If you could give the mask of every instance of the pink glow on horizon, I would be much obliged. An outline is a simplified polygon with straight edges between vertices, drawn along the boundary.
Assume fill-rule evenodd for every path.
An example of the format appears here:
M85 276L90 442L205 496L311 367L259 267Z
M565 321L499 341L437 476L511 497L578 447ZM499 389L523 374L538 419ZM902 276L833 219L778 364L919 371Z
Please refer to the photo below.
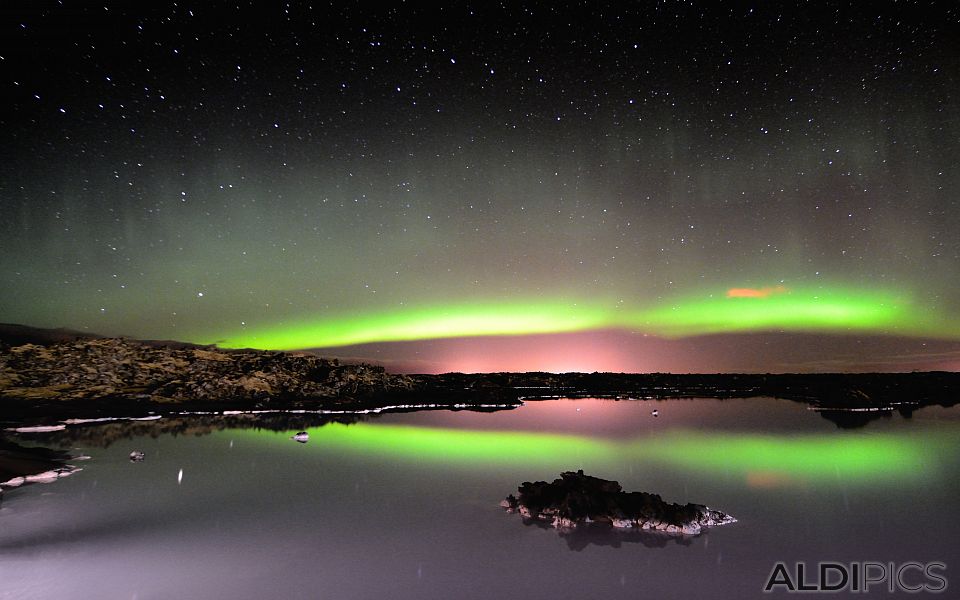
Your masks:
M496 372L633 372L713 373L728 372L758 373L809 372L898 372L916 370L960 370L960 343L940 340L879 336L826 335L782 333L725 334L677 339L666 339L623 330L597 330L570 333L509 336L484 336L367 344L314 350L321 355L338 357L351 362L370 362L380 364L393 373Z
M592 332L577 335L561 336L546 336L484 337L468 338L469 342L448 344L448 352L443 370L468 373L477 373L509 370L513 371L578 372L609 371L644 371L643 357L631 355L628 348L614 340L608 332Z
M730 298L765 298L771 295L785 293L789 291L784 285L779 285L774 287L754 288L732 288L728 290L726 296Z

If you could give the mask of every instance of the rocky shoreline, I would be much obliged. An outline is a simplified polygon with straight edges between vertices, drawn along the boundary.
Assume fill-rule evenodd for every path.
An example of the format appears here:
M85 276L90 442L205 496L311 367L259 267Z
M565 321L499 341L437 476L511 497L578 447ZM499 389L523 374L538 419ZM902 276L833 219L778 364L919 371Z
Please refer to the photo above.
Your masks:
M699 535L703 528L735 523L736 518L703 505L690 503L683 505L664 502L659 495L642 492L624 492L618 482L588 476L581 470L575 472L563 472L559 478L550 483L543 481L522 483L518 490L518 496L510 495L500 503L508 512L518 512L524 520L548 521L557 529L570 529L584 525L606 524L617 530L652 530L670 534Z
M413 380L406 376L389 374L381 367L361 364L346 365L310 354L254 351L225 351L212 347L183 347L160 346L127 339L103 338L54 343L49 345L27 344L0 349L0 397L7 415L97 416L103 414L133 416L172 409L213 410L320 407L335 408L355 408L378 404L385 398L402 396L413 389Z
M509 373L417 375L390 374L377 365L345 364L309 353L219 349L214 346L71 335L61 330L35 330L20 327L0 339L0 403L3 425L25 423L45 425L72 418L123 417L233 411L309 411L339 413L427 408L511 408L531 399L594 397L622 399L719 398L779 397L805 403L841 428L858 427L896 411L908 418L915 409L931 405L952 406L959 400L960 372L833 374L737 374Z

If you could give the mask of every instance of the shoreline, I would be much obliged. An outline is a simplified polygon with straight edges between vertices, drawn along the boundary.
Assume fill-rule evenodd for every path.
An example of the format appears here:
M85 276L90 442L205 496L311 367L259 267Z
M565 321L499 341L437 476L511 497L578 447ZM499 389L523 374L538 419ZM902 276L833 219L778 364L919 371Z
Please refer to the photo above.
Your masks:
M960 400L960 372L783 374L553 373L544 372L419 375L395 375L373 365L349 364L309 354L266 351L222 351L214 347L184 347L117 338L95 338L39 345L0 346L0 428L55 425L68 420L143 418L168 415L245 413L364 414L395 410L451 409L494 410L552 398L606 398L628 400L773 397L800 402L842 427L855 427L896 410L908 418L913 410L930 405L953 406Z

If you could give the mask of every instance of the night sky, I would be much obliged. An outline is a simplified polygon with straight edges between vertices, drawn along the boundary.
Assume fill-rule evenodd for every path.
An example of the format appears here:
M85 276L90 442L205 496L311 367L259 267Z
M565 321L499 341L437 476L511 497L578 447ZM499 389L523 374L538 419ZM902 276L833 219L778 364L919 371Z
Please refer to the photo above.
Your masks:
M677 3L398 3L391 10L376 3L165 3L64 3L3 2L0 25L0 322L243 347L283 349L322 348L324 353L375 360L402 371L482 370L777 371L960 369L960 6L953 2Z

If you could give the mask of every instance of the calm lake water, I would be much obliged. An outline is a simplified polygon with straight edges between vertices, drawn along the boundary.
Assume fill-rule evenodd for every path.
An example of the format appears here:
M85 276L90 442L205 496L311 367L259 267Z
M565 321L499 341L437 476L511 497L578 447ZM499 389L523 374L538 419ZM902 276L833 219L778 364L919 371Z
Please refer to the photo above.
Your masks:
M0 597L14 599L217 599L688 598L767 598L761 591L776 561L944 562L951 592L960 589L960 519L956 518L960 478L960 409L923 408L908 419L895 413L856 429L843 429L800 404L772 399L657 401L561 400L530 402L519 409L487 413L442 411L383 414L350 424L331 423L310 427L306 445L289 439L301 424L282 432L247 427L213 430L202 423L178 422L179 433L162 433L170 421L89 426L50 434L20 435L20 442L60 445L90 456L82 471L50 485L33 485L8 492L0 509ZM589 531L561 535L554 529L526 525L497 505L524 480L554 480L561 470L577 470L621 482L625 490L653 491L669 501L703 503L736 516L740 521L692 538ZM129 462L132 450L145 451L144 462ZM862 597L896 597L882 589Z

